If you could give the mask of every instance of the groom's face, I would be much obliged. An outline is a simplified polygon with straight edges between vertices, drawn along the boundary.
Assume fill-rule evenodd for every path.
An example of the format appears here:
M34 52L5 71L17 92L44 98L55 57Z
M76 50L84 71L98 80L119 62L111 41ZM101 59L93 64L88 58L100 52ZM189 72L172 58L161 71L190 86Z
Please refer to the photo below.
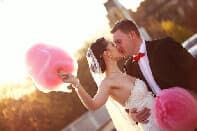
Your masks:
M126 56L126 57L130 55L132 55L133 49L134 48L130 45L133 43L131 38L130 34L127 34L121 31L122 30L117 30L117 31L113 33L113 40L116 45L119 52L120 54L121 52L122 56Z

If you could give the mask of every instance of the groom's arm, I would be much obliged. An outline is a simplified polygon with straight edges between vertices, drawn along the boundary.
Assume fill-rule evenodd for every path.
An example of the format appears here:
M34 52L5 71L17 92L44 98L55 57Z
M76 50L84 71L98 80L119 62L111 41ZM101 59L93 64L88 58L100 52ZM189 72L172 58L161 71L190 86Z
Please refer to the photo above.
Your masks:
M174 67L173 65L174 72L176 72L176 75L174 76L178 77L176 78L177 82L180 86L183 86L183 88L195 91L197 94L197 62L195 58L184 48L183 48L181 44L172 39L173 38L168 37L164 43L160 44L160 49L158 50L164 50L165 52L164 56L165 55L169 56L168 58L167 56L169 62L173 63ZM171 74L172 77L174 74Z

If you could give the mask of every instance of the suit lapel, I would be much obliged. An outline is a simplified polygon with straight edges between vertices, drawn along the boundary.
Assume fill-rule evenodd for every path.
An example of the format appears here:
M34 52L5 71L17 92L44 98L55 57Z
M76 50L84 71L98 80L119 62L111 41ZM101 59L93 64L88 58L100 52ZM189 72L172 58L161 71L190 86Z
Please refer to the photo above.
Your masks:
M154 59L153 60L154 57L154 50L153 46L155 45L150 45L152 44L148 41L145 42L146 47L147 55L148 58L151 71L153 72L153 68L154 64L153 65Z
M149 62L149 64L153 77L157 83L159 82L158 79L158 75L156 71L157 67L156 65L157 65L155 60L157 60L155 58L157 54L156 53L156 49L155 45L157 44L154 44L148 41L145 42L146 45L147 55Z

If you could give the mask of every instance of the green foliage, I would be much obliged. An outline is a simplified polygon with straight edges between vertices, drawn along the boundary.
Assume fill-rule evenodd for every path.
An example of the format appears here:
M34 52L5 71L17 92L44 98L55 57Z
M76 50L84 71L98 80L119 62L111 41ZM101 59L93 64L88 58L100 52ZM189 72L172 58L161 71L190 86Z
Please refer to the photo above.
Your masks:
M177 41L181 43L191 36L193 33L187 29L177 24L172 21L168 20L169 21L162 21L161 23L161 27L166 33L168 35L172 37Z
M185 40L197 31L197 22L196 15L197 7L196 9L197 4L197 0L183 1L168 1L150 0L146 0L141 3L141 4L136 13L131 13L137 24L144 27L148 32L152 39L156 39L160 37L170 36L172 37L179 42L183 42Z

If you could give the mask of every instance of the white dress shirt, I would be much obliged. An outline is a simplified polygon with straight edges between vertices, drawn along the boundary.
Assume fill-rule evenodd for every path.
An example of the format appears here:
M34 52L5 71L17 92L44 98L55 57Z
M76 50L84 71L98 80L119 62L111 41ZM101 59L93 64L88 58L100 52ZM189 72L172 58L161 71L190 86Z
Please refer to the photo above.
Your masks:
M154 94L156 94L161 90L155 80L152 74L152 71L151 71L148 58L147 53L145 42L142 38L142 43L140 47L139 52L144 53L145 53L145 56L141 58L140 59L138 62L140 69L145 78L148 83Z

